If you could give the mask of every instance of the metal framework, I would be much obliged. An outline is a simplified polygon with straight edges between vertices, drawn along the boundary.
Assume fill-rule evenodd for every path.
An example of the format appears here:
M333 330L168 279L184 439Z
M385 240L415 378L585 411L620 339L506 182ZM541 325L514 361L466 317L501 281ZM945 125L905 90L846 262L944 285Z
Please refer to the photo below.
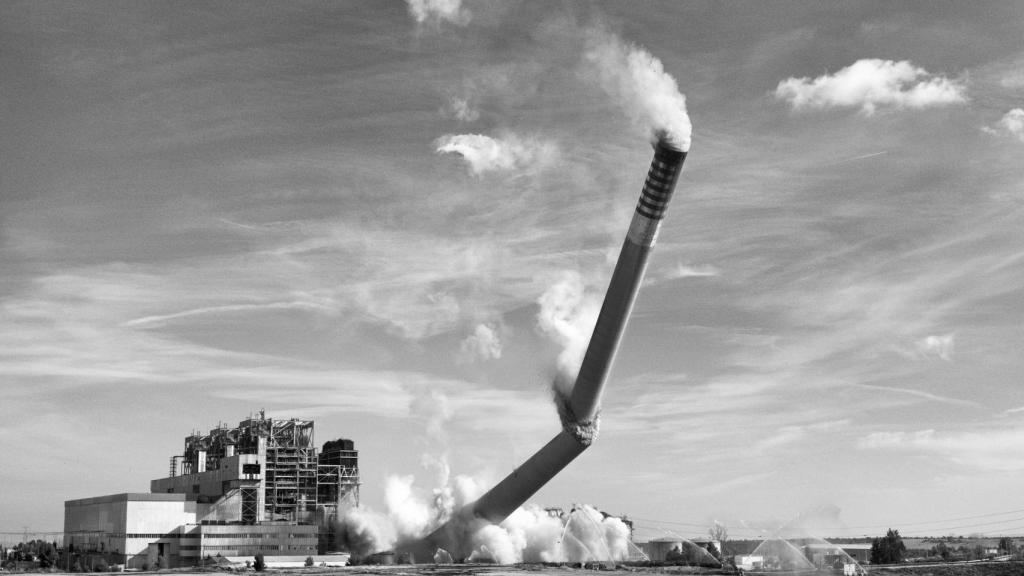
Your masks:
M195 431L185 439L184 455L171 457L169 468L170 476L186 475L219 468L221 459L239 454L263 454L265 467L262 471L264 482L264 512L266 520L313 521L317 515L334 516L342 502L352 502L357 505L359 483L358 454L351 440L340 439L327 442L322 453L315 448L314 421L295 419L284 420L268 418L262 410L255 416L251 416L232 429L221 423L206 434ZM244 516L250 517L254 510L244 510Z

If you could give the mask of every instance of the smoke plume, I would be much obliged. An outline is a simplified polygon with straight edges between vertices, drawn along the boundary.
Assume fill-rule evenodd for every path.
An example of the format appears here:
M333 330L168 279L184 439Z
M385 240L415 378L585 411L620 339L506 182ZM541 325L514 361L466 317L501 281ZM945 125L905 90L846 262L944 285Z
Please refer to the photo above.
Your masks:
M627 556L629 529L620 519L606 516L590 506L577 507L571 514L553 514L539 507L529 505L518 509L499 526L476 520L465 530L455 532L470 535L465 541L452 542L448 551L458 559L505 564L520 562L583 562L595 560L621 560ZM419 486L414 475L390 476L385 483L385 512L381 513L366 507L342 508L336 527L340 543L358 557L392 549L404 543L417 541L457 516L457 512L476 500L486 491L484 483L465 475L452 476L444 453L437 457L426 451L423 457L425 467L436 469L433 489ZM413 403L427 411L428 428L427 435L436 441L445 437L438 427L450 416L443 394L423 394Z
M544 333L562 348L557 360L557 375L555 381L555 392L565 397L570 392L581 364L600 310L600 302L596 295L586 291L580 273L573 271L565 271L559 280L550 286L538 299L539 309L537 318L538 326Z
M588 36L584 59L589 64L588 73L595 75L602 88L617 101L632 119L653 135L663 135L682 151L689 151L692 127L686 109L685 96L680 93L675 79L664 71L661 61L642 48L626 43L617 36L603 29L594 29Z
M553 512L534 506L521 507L499 526L487 525L475 532L473 539L473 549L469 559L473 561L487 561L502 564L548 562L561 562L620 561L628 558L629 529L620 519L605 515L593 507L584 505L576 508L568 514L558 511Z
M383 515L364 507L352 507L342 512L336 525L339 542L343 548L348 550L357 557L362 557L392 547L396 541L395 533L390 521Z
M475 501L484 491L481 484L474 479L466 476L445 477L432 489L426 489L417 485L414 475L396 476L387 477L385 484L385 498L386 512L380 513L365 506L342 510L337 525L340 542L356 555L361 556L392 549L399 543L417 540L451 518L455 512L470 502Z
M471 532L467 542L452 543L452 553L468 561L507 564L526 562L560 562L619 561L628 558L629 528L618 518L605 515L592 506L579 506L569 513L547 510L531 504L518 509L498 526L481 521ZM417 487L413 476L392 476L386 483L386 514L379 513L365 507L344 510L337 527L341 543L355 555L360 557L394 548L397 544L418 540L452 518L453 514L467 504L476 500L484 491L482 485L472 478L460 476L430 491Z

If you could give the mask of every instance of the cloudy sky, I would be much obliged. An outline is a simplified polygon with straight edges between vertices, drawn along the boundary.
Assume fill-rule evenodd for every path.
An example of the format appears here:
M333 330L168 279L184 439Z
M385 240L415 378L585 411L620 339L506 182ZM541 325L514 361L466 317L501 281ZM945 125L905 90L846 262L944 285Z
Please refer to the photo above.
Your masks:
M247 3L45 2L0 3L0 531L60 530L65 499L147 489L192 432L242 420L263 407L273 417L315 418L318 442L349 436L361 451L363 503L382 509L386 477L414 474L421 491L436 486L445 459L453 472L494 483L559 430L548 387L570 332L602 296L651 158L647 132L608 86L594 38L648 51L678 83L693 123L693 144L605 396L601 439L534 499L563 508L580 501L636 518L641 536L698 535L716 518L746 537L815 509L837 516L829 534L876 534L892 525L905 534L1024 533L1020 475L1024 468L1024 161L1024 3L532 2L486 0Z

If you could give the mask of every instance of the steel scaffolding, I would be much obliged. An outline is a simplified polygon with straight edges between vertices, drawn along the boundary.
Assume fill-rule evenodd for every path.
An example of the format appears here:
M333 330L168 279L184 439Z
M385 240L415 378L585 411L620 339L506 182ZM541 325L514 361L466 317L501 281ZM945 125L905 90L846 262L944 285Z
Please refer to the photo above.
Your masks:
M172 456L169 467L170 477L219 469L221 459L240 454L259 454L263 465L265 520L312 521L324 516L334 516L341 502L358 503L359 474L358 467L358 454L351 440L340 439L327 442L322 453L315 448L314 421L291 418L287 420L269 418L262 411L231 428L221 424L207 433L195 431L185 439L185 449L182 456Z

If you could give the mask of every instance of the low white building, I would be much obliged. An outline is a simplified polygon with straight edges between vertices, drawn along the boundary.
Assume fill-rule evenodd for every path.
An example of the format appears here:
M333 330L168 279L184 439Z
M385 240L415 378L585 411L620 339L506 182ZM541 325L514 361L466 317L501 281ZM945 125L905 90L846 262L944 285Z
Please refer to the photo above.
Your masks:
M764 557L761 555L735 555L734 561L737 568L748 571L763 569L764 564Z
M289 523L271 523L248 525L216 518L225 510L224 502L201 503L189 499L186 494L152 493L126 493L69 501L65 501L65 546L72 545L76 551L100 552L129 568L158 567L159 557L165 557L169 567L196 565L203 557L253 556L259 552L267 556L292 556L303 560L308 556L316 556L318 544L318 526ZM228 516L236 515L238 510L233 510Z
M180 543L179 528L183 525L197 523L197 511L202 507L209 507L187 499L185 494L122 493L118 494L65 501L64 545L78 551L98 551L124 557L129 567L141 567L144 562L156 567L156 559L148 561L150 543L156 543L161 556L178 555Z

